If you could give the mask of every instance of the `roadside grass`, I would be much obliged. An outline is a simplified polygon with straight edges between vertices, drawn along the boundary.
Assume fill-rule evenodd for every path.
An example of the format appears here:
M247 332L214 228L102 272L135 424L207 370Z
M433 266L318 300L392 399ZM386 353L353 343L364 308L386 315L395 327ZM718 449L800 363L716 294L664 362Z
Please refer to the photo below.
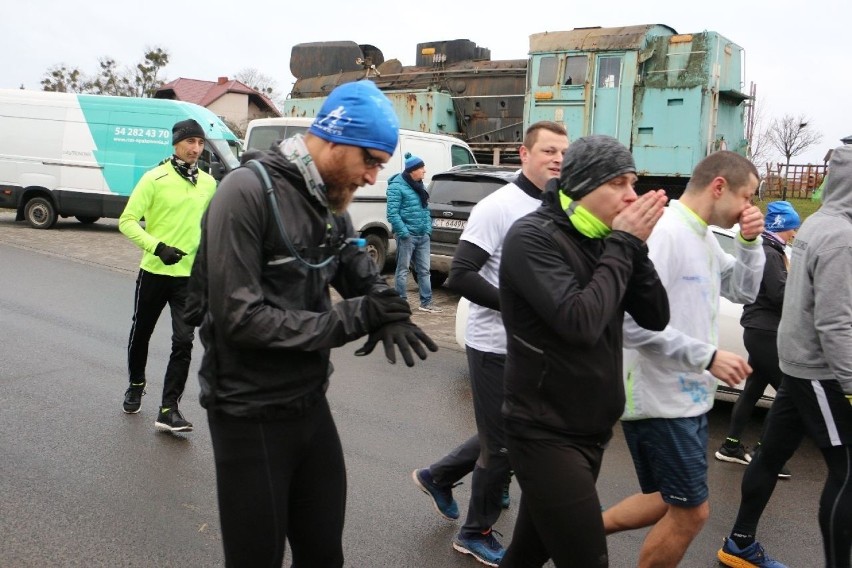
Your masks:
M788 198L787 201L789 201L793 207L799 214L801 221L804 222L804 220L818 209L821 203L813 201L809 198ZM755 203L765 215L769 203L780 200L780 198L772 198L768 199L760 200Z

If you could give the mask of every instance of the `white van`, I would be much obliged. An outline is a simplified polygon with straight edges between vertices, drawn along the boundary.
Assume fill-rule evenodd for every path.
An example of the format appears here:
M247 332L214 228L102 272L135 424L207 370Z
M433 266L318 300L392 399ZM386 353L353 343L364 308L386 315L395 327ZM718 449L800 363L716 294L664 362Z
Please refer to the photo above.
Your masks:
M33 228L50 229L59 217L75 216L81 223L94 223L98 218L119 218L131 193L144 173L172 154L172 127L176 122L192 118L203 126L207 143L198 164L218 179L238 165L239 141L219 117L206 108L190 103L170 100L19 90L15 89L0 89L0 208L16 209L18 220L26 219Z
M423 182L428 186L432 175L458 165L477 163L469 147L465 142L451 136L408 130L400 130L399 142L391 159L379 173L376 184L359 188L348 210L355 228L367 241L367 249L379 267L383 267L389 254L394 252L396 247L391 228L386 216L386 196L388 179L403 170L403 157L407 151L423 159L426 166L426 177ZM249 123L246 134L246 150L266 150L277 140L306 132L314 119L306 117L257 118Z

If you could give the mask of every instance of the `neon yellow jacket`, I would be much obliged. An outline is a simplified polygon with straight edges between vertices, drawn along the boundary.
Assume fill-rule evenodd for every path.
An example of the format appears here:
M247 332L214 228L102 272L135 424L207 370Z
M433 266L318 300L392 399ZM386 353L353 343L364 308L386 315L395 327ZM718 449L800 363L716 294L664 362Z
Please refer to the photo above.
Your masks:
M197 186L193 184L178 174L171 163L167 161L144 174L134 189L119 220L119 230L144 251L140 265L143 270L156 274L185 277L189 276L200 239L200 220L216 188L216 180L207 173L199 171ZM188 254L175 264L167 266L153 253L159 242L179 249ZM139 223L144 218L145 228Z

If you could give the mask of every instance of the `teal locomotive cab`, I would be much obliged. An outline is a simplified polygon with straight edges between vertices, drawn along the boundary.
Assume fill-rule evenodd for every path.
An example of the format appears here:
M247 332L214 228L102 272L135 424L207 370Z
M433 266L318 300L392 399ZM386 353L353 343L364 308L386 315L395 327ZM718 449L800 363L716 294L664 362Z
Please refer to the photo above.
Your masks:
M571 139L592 134L606 134L616 138L630 148L636 161L642 187L664 187L674 195L680 194L697 162L714 150L727 149L746 154L744 101L749 97L742 94L742 48L714 32L679 34L663 24L611 28L585 28L562 32L548 32L531 35L524 117L526 126L543 119L564 123Z

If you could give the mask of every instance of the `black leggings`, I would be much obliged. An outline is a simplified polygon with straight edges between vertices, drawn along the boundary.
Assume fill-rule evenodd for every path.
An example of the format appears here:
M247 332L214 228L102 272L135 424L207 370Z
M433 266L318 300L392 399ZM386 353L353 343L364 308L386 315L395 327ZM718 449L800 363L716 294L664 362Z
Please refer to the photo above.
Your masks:
M286 540L290 541L294 568L335 568L343 566L342 538L346 496L346 472L340 440L325 397L318 404L293 419L269 421L250 421L230 418L209 411L208 416L216 466L218 498L226 567L282 567Z
M757 402L764 392L767 386L771 384L776 391L780 386L783 375L779 367L777 347L777 332L746 328L743 334L744 344L749 354L749 363L753 369L752 373L747 379L742 392L736 402L732 411L728 437L739 440Z
M501 568L528 567L541 567L550 557L557 568L573 567L592 568L608 566L608 553L599 499L595 487L603 455L603 447L576 444L567 439L530 440L507 435L509 458L522 492L512 540L504 558L500 564Z
M802 415L793 399L802 404L802 391L787 392L789 387L797 385L789 381L802 381L785 377L767 418L765 431L761 443L743 477L741 488L742 494L740 506L733 530L737 534L755 536L760 518L776 486L778 472L794 453L809 430L808 426L813 423L812 417ZM827 568L850 568L850 551L852 547L852 445L831 446L817 440L828 470L828 474L820 500L819 517ZM848 411L847 404L841 395L833 410ZM843 432L844 425L836 425Z

